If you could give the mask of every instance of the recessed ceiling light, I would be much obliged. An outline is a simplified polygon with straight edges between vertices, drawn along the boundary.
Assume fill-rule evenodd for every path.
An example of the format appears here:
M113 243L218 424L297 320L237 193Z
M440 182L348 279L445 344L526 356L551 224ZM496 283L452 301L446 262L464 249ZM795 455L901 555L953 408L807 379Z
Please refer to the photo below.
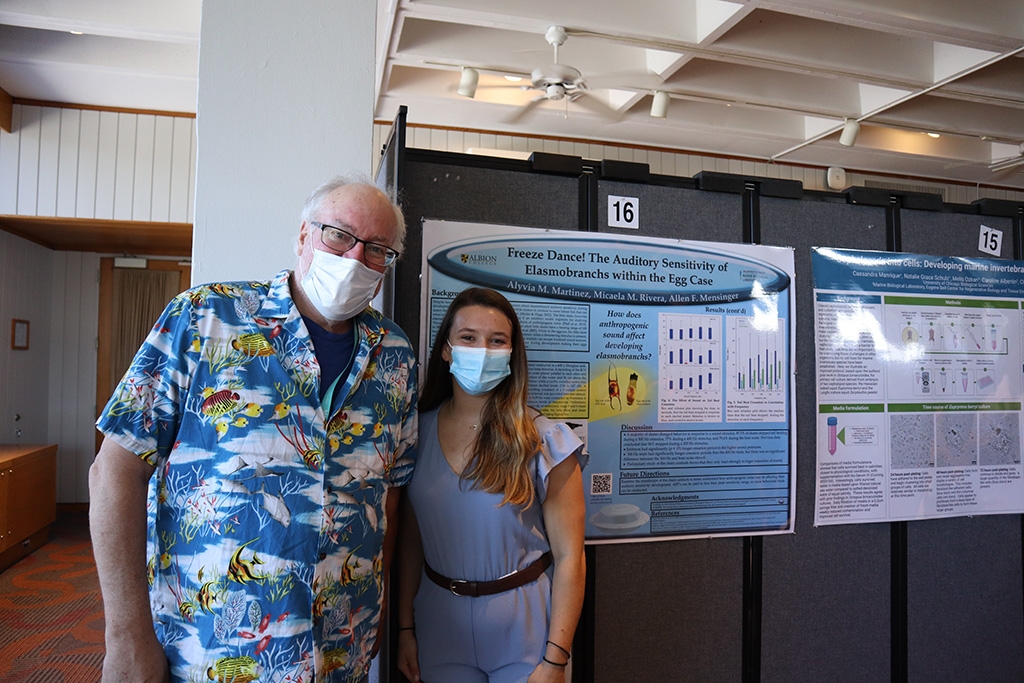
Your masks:
M504 77L507 81L514 82L519 82L523 80L522 77L517 76L505 75Z
M68 31L73 35L83 35L83 32L79 31Z
M925 134L932 138L940 138L940 133L928 132Z

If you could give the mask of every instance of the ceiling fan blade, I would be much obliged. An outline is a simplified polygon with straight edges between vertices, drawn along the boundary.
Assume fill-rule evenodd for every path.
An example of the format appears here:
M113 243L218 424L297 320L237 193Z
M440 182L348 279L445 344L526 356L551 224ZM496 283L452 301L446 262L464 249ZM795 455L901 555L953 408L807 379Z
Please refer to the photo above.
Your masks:
M502 89L507 89L528 90L532 88L528 82L520 83L510 83L506 84L478 84L477 90L489 89L493 90Z
M622 120L622 116L619 112L605 104L585 90L578 90L570 96L571 101L575 102L587 109L611 121L617 122Z
M511 124L517 123L521 120L541 103L547 99L544 95L539 95L523 106L519 108L515 114L505 120L506 123Z

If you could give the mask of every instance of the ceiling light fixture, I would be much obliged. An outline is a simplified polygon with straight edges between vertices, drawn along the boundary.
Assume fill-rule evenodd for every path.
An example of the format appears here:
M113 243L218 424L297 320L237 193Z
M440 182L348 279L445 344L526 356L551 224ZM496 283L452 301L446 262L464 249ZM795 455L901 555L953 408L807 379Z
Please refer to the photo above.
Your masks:
M69 31L70 34L75 35L83 35L83 32L81 31Z
M939 138L942 136L938 133L932 132L927 132L926 135L932 138Z
M512 82L520 82L524 79L523 78L519 76L508 75L503 76L507 81Z
M856 141L860 129L860 125L858 121L854 119L846 119L839 139L839 143L844 146L853 147Z
M670 101L670 94L664 91L654 91L654 93L650 116L657 118L666 118Z
M457 90L458 94L470 98L474 98L479 79L479 72L475 69L471 67L462 67L459 86Z

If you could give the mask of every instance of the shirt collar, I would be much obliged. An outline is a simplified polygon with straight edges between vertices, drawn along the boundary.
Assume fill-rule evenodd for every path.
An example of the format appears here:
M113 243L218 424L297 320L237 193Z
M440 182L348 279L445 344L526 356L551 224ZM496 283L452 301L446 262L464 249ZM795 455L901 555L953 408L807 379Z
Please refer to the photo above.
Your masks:
M275 318L287 318L292 311L294 306L289 284L290 270L286 269L278 273L270 283L269 290L256 316L266 319Z

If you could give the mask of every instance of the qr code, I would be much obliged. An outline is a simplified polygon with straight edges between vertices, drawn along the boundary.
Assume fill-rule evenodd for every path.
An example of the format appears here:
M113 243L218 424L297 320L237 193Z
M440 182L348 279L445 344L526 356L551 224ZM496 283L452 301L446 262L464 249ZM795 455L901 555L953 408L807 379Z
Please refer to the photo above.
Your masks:
M608 494L612 493L613 477L612 473L596 473L591 475L591 495Z

